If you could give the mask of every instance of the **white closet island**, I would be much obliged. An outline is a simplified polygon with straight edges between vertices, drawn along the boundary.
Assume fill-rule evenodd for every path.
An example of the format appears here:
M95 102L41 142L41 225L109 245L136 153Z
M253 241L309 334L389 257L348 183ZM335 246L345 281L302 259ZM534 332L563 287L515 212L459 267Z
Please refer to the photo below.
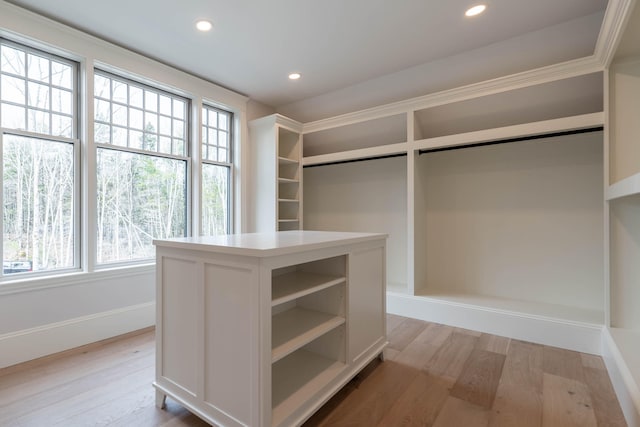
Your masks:
M166 395L171 397L208 422L222 426L281 426L300 425L368 363L381 354L385 346L386 234L303 231L286 231L209 237L196 237L154 241L157 255L156 390L156 404L163 408Z

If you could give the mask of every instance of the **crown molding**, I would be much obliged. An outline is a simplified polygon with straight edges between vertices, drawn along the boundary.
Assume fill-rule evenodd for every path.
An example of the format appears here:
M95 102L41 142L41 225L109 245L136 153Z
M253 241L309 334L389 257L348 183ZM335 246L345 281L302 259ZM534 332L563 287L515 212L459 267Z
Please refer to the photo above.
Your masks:
M595 49L594 55L602 65L603 69L609 67L613 59L634 6L637 0L609 0Z
M603 71L604 67L594 55L561 63L530 70L456 88L371 108L303 124L302 130L303 134L310 133L379 118L403 113L407 114L417 109L421 109L498 93L530 86Z

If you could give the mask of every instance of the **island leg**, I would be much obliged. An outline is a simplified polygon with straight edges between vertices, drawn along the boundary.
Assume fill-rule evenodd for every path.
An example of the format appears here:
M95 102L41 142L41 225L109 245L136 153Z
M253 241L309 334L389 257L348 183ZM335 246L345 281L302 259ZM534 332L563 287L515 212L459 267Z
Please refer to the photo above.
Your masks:
M161 409L164 409L166 406L166 394L161 391L157 389L156 390L156 406Z

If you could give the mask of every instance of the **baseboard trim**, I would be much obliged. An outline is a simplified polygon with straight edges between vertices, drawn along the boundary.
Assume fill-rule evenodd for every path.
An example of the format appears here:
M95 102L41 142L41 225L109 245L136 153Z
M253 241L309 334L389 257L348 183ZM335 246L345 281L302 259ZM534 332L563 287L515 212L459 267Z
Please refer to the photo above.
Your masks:
M155 302L149 302L81 317L15 332L0 335L0 368L3 368L105 339L155 325Z
M552 346L598 355L602 354L602 333L603 325L584 323L527 314L523 315L498 309L488 309L483 307L458 304L450 304L445 301L418 296L406 295L387 292L387 312L394 314L502 336Z
M603 328L602 337L603 358L613 386L627 423L631 427L640 427L640 391L639 386L635 381L631 372L625 361L623 356L608 328ZM639 357L635 354L630 357Z

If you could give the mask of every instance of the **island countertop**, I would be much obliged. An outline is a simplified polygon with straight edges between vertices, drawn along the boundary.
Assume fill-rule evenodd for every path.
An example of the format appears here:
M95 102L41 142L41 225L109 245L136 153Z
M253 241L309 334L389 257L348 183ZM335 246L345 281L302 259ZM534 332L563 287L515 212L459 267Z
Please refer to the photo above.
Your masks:
M159 247L190 249L237 255L260 257L266 257L284 255L298 252L302 250L320 249L326 247L335 246L337 242L349 244L374 240L387 237L387 234L379 233L363 233L301 230L275 232L234 234L217 236L197 236L154 240L153 244Z

